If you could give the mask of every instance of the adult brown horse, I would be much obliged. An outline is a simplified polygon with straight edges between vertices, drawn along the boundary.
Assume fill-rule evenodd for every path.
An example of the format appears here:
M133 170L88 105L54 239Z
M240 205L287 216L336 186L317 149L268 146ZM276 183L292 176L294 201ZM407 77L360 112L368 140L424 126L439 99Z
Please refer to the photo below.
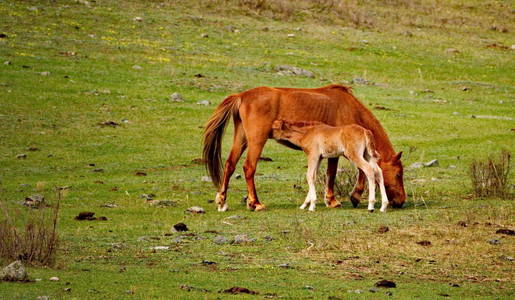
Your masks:
M264 145L271 136L273 121L279 119L284 119L292 121L318 121L333 126L342 126L355 123L373 132L377 151L381 157L379 165L383 172L385 186L390 204L394 207L401 207L405 201L406 196L403 184L403 168L400 160L402 152L396 153L383 127L370 111L354 97L349 87L334 84L323 87L310 89L259 87L237 94L231 95L220 103L206 125L204 135L203 156L208 171L218 191L216 201L219 211L225 211L228 207L225 201L230 178L243 152L248 148L247 156L243 167L248 190L247 207L252 210L260 211L266 207L259 202L256 192L254 178L256 167ZM329 207L338 207L342 204L335 199L333 188L337 169L338 158L329 158L327 171L326 202ZM234 123L234 138L232 147L225 165L225 172L222 171L221 151L222 139L227 123L232 116ZM355 208L358 204L365 186L365 175L361 170L354 188L350 195L350 199ZM290 144L285 144L292 148L301 150Z

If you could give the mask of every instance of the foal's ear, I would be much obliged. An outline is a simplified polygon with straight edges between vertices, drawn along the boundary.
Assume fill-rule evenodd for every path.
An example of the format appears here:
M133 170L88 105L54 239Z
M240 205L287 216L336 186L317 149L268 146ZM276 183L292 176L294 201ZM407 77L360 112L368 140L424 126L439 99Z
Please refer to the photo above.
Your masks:
M403 152L401 151L395 155L393 159L394 162L395 160L395 162L400 160Z
M275 120L272 125L272 129L281 129L283 126L283 121L281 120Z

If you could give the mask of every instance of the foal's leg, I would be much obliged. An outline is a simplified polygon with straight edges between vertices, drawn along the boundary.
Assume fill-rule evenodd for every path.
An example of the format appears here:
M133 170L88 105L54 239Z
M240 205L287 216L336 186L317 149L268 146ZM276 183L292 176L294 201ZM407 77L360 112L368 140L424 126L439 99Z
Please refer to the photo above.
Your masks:
M315 188L316 174L320 164L320 159L319 155L308 155L308 170L306 176L309 188L308 193L304 202L299 209L304 209L310 203L309 211L315 211L317 197Z
M385 213L388 205L388 198L385 190L383 174L381 168L377 165L376 161L372 163L375 173L375 177L378 185L379 185L381 196L381 201L382 203L380 211Z
M374 170L370 163L363 159L362 154L356 155L349 155L349 159L353 161L360 170L362 170L366 177L368 182L369 191L368 202L368 209L370 212L374 212L375 196L375 179Z
M327 177L325 197L325 203L327 207L335 208L341 206L341 203L337 200L336 199L334 193L334 187L336 175L337 175L338 157L334 157L336 158L329 158L328 160L327 173L326 172Z
M218 207L218 211L222 212L227 210L228 206L226 203L226 197L230 179L235 170L236 165L242 154L246 148L246 143L245 134L242 126L240 121L235 120L234 122L235 128L233 144L229 155L225 165L224 174L223 180L219 191L216 195L215 201Z
M365 178L366 178L365 174L362 170L358 168L358 177L352 192L350 194L350 200L352 203L353 207L357 207L360 202L361 196L365 188Z

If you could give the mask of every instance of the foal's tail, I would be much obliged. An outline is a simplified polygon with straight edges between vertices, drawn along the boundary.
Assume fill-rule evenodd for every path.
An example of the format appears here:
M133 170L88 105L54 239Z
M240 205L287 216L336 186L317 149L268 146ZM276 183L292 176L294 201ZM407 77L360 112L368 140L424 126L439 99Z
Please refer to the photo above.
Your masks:
M218 106L206 124L205 127L203 139L203 159L206 165L206 168L215 186L219 187L221 182L221 178L223 174L223 170L221 158L221 153L222 139L227 123L231 117L237 116L241 100L238 95L231 95L222 101Z
M380 155L376 150L373 133L369 130L365 130L365 146L366 152L367 152L371 159L377 162L379 160L380 156Z

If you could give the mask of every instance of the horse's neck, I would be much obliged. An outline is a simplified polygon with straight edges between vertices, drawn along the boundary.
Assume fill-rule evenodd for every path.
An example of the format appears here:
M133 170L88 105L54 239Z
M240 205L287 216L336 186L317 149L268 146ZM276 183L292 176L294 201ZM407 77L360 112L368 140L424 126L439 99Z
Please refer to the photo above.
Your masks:
M362 126L368 129L373 133L376 150L381 156L383 159L387 160L395 155L395 151L391 142L388 137L387 133L379 122L375 117L368 109L363 106L365 112L361 114L360 119Z

